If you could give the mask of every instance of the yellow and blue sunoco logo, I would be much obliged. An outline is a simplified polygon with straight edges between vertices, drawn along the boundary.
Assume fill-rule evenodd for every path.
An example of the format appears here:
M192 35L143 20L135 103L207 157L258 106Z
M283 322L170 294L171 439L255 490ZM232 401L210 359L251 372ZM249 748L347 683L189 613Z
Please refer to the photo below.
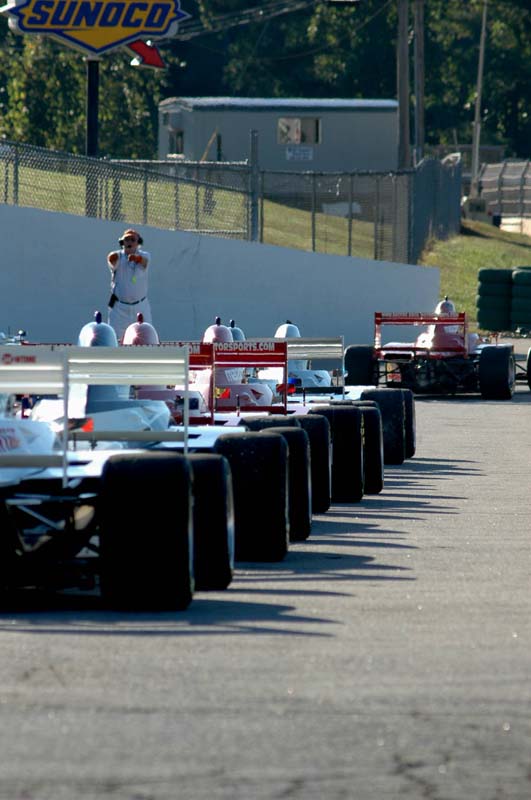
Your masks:
M69 44L93 54L99 54L141 38L158 38L175 34L179 21L189 17L187 13L181 10L179 0L28 0L0 9L11 16L10 22L22 33L47 34L64 40Z

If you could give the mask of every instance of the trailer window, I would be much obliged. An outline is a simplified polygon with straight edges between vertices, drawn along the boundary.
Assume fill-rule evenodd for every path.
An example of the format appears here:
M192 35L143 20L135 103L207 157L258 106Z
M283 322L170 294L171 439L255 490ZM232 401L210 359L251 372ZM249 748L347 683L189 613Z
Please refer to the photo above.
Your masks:
M299 118L293 117L289 118L285 117L278 118L277 133L277 142L280 144L319 144L321 141L321 119L309 117Z

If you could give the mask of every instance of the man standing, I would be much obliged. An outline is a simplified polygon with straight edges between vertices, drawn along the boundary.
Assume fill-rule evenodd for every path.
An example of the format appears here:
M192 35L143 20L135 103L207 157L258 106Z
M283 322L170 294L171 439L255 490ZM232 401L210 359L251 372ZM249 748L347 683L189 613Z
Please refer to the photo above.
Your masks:
M113 327L120 342L127 327L136 321L138 313L143 313L144 321L151 323L151 311L149 301L147 297L148 289L148 267L150 260L150 254L141 248L143 240L139 233L133 229L127 229L119 240L120 250L110 252L107 257L107 263L111 272L111 289L112 293L109 303L108 323Z

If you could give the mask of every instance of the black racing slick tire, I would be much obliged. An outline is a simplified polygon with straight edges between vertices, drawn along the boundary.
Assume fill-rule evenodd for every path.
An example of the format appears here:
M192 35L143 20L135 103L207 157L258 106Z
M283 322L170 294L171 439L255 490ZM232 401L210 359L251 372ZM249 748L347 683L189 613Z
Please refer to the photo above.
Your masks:
M193 567L193 534L192 471L188 459L184 456L172 453L154 453L138 455L124 453L111 456L104 465L98 502L99 534L100 584L102 599L106 605L127 610L183 610L190 604L194 588Z
M321 414L308 414L294 415L291 419L296 419L308 435L310 444L311 463L312 499L312 514L325 514L331 506L331 456L332 452L331 429L328 419Z
M526 360L526 374L528 387L531 389L531 348L529 348L527 353Z
M215 442L214 451L226 457L231 467L234 498L235 528L235 561L280 562L286 555L289 544L288 465L288 445L282 436L275 434L266 437L258 433L248 432L238 436L222 435Z
M356 406L361 409L363 420L364 494L378 494L384 489L384 456L383 429L381 413L377 403L370 401L357 401Z
M334 405L313 410L309 412L318 414L326 417L330 423L332 439L332 501L340 503L357 503L361 501L364 491L363 434L362 411L353 405Z
M275 414L273 415L254 415L242 418L242 424L250 431L260 431L267 428L276 427L289 427L298 426L298 421L293 421L293 417L287 415Z
M414 457L416 450L416 423L415 400L413 392L408 389L401 389L404 401L404 411L405 417L404 424L405 428L404 432L405 438L405 458L408 459Z
M345 385L373 385L375 382L375 351L373 346L365 345L349 345L345 350L344 358L345 376Z
M390 388L364 390L361 394L361 400L373 400L378 403L382 417L384 448L384 465L397 465L402 464L406 457L405 415L404 398L401 390Z
M497 345L486 346L481 352L478 369L479 388L483 399L492 400L510 400L513 396L515 380L515 368L513 350L511 346Z
M218 454L193 454L189 456L193 474L194 564L195 588L199 590L224 590L229 586L233 578L234 564L234 506L231 469L227 459Z
M262 431L266 436L273 432L284 437L288 446L288 481L289 503L289 520L290 542L305 541L309 536L311 531L312 517L312 506L311 461L310 444L308 434L300 427L285 427L267 428Z

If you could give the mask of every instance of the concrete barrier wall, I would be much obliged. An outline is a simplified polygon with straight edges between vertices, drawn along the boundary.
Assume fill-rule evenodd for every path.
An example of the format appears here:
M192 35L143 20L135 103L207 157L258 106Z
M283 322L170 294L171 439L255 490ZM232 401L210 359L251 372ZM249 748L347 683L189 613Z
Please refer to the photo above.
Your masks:
M303 336L345 336L345 343L372 343L374 311L432 311L439 297L439 269L314 253L137 226L144 237L144 247L151 252L150 298L154 323L162 339L198 339L218 314L226 324L233 317L248 337L272 336L279 324L289 319L299 326ZM92 319L95 310L101 310L106 321L110 279L106 261L107 252L118 247L117 240L127 225L38 210L1 205L0 218L3 241L0 274L0 330L13 333L23 327L32 341L75 342L80 328Z

